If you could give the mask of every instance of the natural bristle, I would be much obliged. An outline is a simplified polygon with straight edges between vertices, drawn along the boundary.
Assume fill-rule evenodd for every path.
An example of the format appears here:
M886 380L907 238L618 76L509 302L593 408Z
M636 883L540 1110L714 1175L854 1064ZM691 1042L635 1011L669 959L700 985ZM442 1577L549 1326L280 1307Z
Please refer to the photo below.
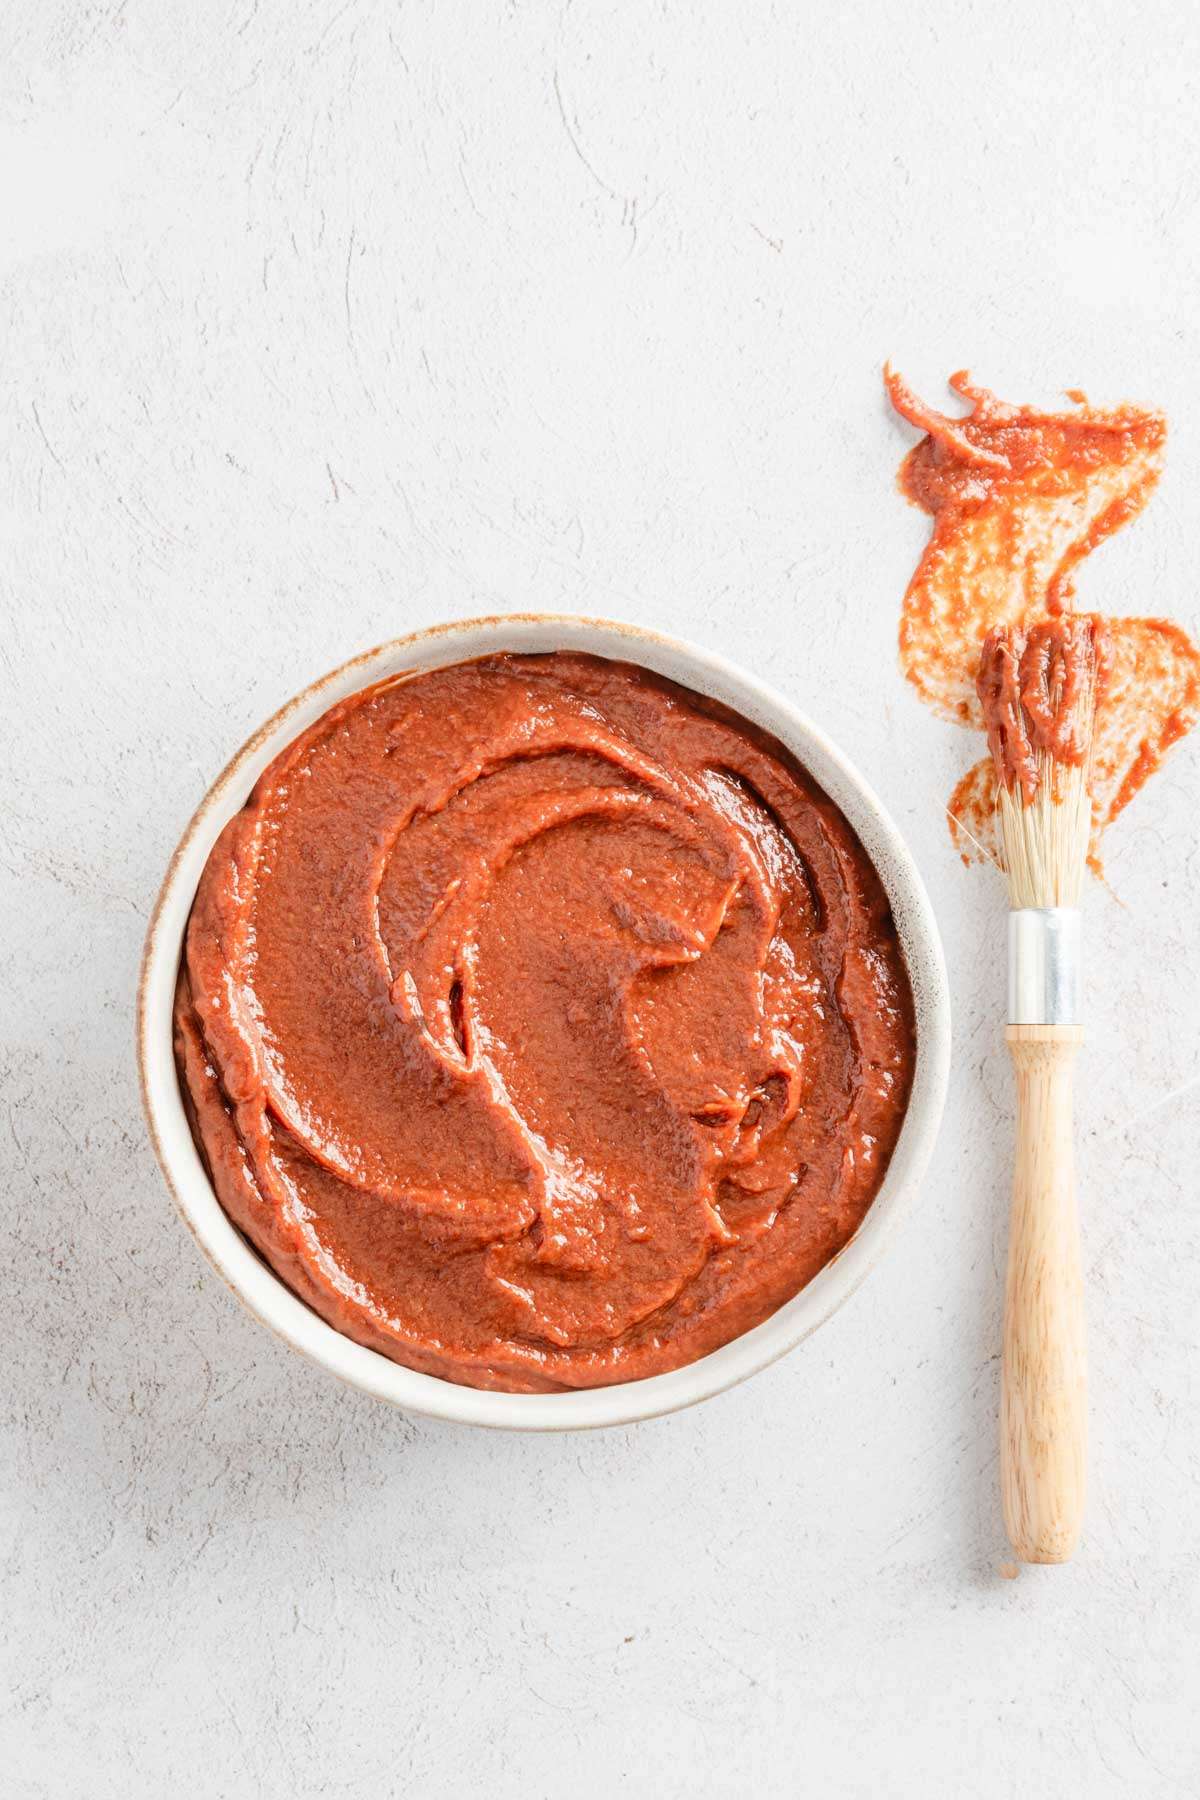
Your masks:
M1075 907L1078 903L1092 832L1091 772L1095 713L1106 670L1105 641L1100 623L1093 618L1067 615L1039 622L1026 631L1013 627L996 629L984 641L977 686L997 776L999 832L1011 908Z
M1091 835L1092 813L1086 765L1057 766L1043 769L1031 800L1019 787L1011 791L1002 781L999 785L998 814L1002 858L1012 909L1078 906ZM1048 765L1054 760L1039 751L1037 760Z

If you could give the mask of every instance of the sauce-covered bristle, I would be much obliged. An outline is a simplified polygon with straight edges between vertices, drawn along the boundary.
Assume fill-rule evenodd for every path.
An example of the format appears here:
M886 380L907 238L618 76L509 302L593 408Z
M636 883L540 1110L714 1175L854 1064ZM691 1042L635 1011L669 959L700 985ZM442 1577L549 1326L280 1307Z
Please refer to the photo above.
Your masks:
M1092 829L1090 780L1095 713L1106 675L1106 643L1103 625L1094 617L1068 614L1044 619L1027 628L999 627L988 634L983 646L976 683L996 775L1001 842L1012 907L1044 907L1077 905Z

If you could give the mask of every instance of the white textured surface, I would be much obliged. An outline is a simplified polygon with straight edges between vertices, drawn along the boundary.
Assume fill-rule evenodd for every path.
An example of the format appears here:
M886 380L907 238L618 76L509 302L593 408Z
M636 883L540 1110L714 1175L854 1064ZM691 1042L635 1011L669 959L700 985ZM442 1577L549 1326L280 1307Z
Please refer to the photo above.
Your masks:
M890 486L907 435L884 414L877 364L889 351L925 390L963 361L1015 398L1070 385L1167 404L1175 422L1167 477L1148 514L1084 570L1089 602L1172 614L1195 628L1200 499L1200 21L1176 0L1128 5L548 5L9 0L0 23L3 614L5 1183L0 1249L3 1322L0 1785L15 1796L547 1795L1174 1796L1200 1790L1196 1737L1198 1410L1199 744L1187 743L1110 837L1111 894L1090 895L1099 973L1080 1112L1094 1407L1091 1516L1078 1562L1006 1582L995 1489L996 1346L1010 1084L997 1032L1003 915L993 883L955 865L937 808L974 746L925 714L894 672L896 604L926 530ZM279 700L353 650L438 617L531 606L623 614L713 644L788 688L853 755L909 833L944 924L959 1036L950 1111L928 1190L890 1257L828 1328L774 1371L687 1416L589 1438L498 1438L411 1422L334 1386L256 1328L205 1269L165 1197L141 1129L131 1054L133 989L146 910L177 831L224 757Z

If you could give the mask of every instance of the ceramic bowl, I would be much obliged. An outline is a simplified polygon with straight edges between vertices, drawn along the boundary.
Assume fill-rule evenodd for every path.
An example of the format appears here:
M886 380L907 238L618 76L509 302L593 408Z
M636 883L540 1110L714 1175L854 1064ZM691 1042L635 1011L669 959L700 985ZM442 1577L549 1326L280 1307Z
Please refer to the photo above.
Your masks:
M554 1430L625 1424L686 1407L728 1388L770 1364L813 1332L851 1295L880 1256L920 1182L933 1147L943 1108L950 1049L950 1011L943 956L934 915L911 855L876 796L846 758L792 702L715 653L630 625L572 616L512 615L442 625L386 643L313 682L257 731L210 788L173 855L149 925L138 997L138 1057L144 1105L155 1152L180 1212L215 1269L256 1317L293 1347L356 1388L407 1410L459 1422L514 1429ZM533 652L568 650L635 662L734 710L781 740L841 808L880 874L892 907L913 990L916 1020L916 1063L909 1107L885 1180L856 1234L807 1286L762 1324L683 1368L633 1382L571 1392L529 1395L476 1390L411 1370L337 1332L285 1286L236 1229L219 1204L191 1136L180 1094L172 1048L172 1000L187 920L203 867L218 834L276 754L330 706L361 688L402 671L429 669L500 651Z

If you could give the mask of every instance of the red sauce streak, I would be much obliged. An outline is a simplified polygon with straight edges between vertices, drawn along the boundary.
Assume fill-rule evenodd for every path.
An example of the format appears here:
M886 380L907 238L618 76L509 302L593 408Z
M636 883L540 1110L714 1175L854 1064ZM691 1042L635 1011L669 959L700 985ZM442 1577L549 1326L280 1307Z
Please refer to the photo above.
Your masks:
M904 459L899 476L902 492L934 518L932 535L904 596L900 632L901 668L923 698L939 715L976 729L985 725L975 681L985 637L994 626L1033 631L1048 620L1075 613L1074 570L1093 549L1140 511L1162 473L1167 428L1163 414L1128 405L1109 410L1093 409L1076 389L1068 393L1073 408L1057 413L1006 404L959 372L949 386L972 406L962 418L944 415L921 401L890 367L884 380L894 409L926 434ZM1106 677L1095 729L1092 783L1097 839L1200 716L1200 652L1183 629L1162 617L1125 617L1105 620ZM949 805L952 833L966 860L991 849L996 779L989 755L960 780Z

